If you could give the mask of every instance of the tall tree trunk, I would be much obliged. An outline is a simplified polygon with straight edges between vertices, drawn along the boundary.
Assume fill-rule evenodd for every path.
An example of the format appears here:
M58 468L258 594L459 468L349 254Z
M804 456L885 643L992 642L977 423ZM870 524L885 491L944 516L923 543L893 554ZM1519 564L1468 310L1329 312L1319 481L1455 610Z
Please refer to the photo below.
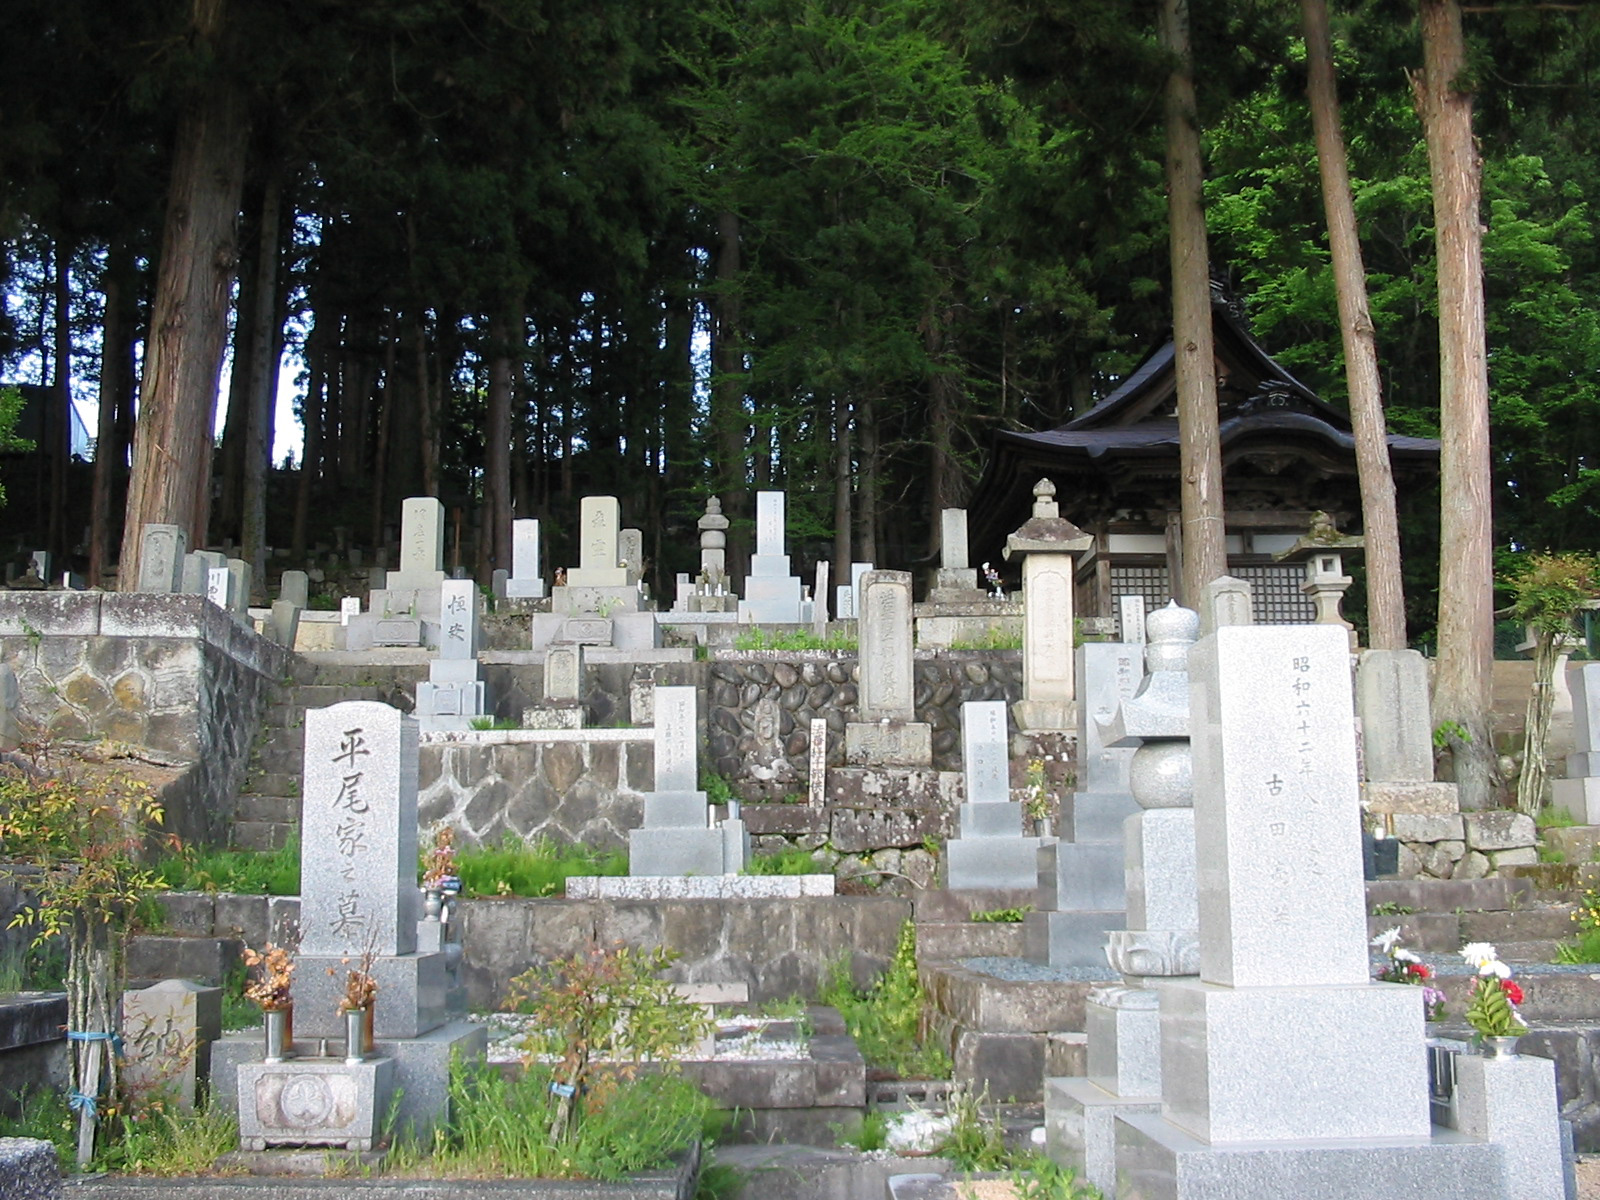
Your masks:
M71 542L66 511L67 495L67 473L71 452L71 297L70 278L71 244L65 237L57 237L55 244L54 298L54 348L53 389L55 397L45 426L50 460L48 529L45 544L56 564L64 564Z
M242 537L243 480L249 404L249 381L252 360L258 290L255 273L259 265L261 241L265 235L259 224L263 195L261 187L247 184L240 218L239 259L237 274L237 302L233 329L229 400L220 447L220 479L218 511L214 516L213 530L220 535Z
M878 537L880 481L879 438L875 400L869 396L864 398L858 410L857 428L860 448L859 469L857 549L862 561L878 564ZM848 574L849 563L844 568Z
M1165 113L1168 197L1178 418L1180 431L1181 506L1183 556L1182 603L1197 605L1207 582L1226 573L1223 486L1219 434L1207 239L1202 190L1203 178L1189 30L1189 0L1161 0L1159 37L1174 62L1166 84Z
M929 473L927 492L929 532L927 545L930 553L939 555L942 537L942 510L959 505L963 491L960 467L954 456L954 431L961 392L957 366L945 343L944 330L949 313L933 312L925 318L924 342L932 367L929 389L928 419Z
M253 326L249 340L251 350L241 468L242 519L240 556L252 563L252 578L265 584L267 564L266 494L275 428L276 391L282 350L284 294L278 276L284 227L281 214L282 174L275 167L265 181L262 197L257 261L253 275Z
M394 310L390 309L385 312L382 331L384 354L381 390L377 399L379 405L371 489L372 504L369 543L375 549L382 544L383 523L386 511L385 500L389 466L391 429L395 405L398 399L396 392L398 330Z
M304 448L295 506L291 538L291 562L304 564L307 550L309 514L313 492L316 488L323 458L324 432L324 395L329 382L329 365L334 356L324 349L318 330L313 330L307 348L308 386L303 409Z
M439 485L435 465L437 461L433 447L438 434L434 397L430 388L426 316L419 303L415 316L414 364L419 412L419 443L421 467L422 491L425 496L438 497Z
M852 550L852 486L853 476L851 418L851 403L847 396L841 394L834 398L834 522L835 534L832 575L837 584L848 584Z
M1495 783L1488 719L1492 695L1493 609L1491 470L1480 222L1480 165L1472 135L1472 97L1459 87L1468 68L1458 0L1419 0L1425 65L1414 83L1428 150L1435 212L1439 306L1441 472L1441 555L1438 619L1438 655L1434 684L1434 721L1454 723L1449 741L1463 809L1481 809L1491 805Z
M138 586L142 528L149 522L185 526L194 545L203 538L208 517L212 428L236 254L237 219L242 189L249 117L239 88L230 72L219 70L179 120L154 306L151 318L122 549L119 588L132 591ZM192 0L192 25L198 40L220 51L226 22L227 0Z
M112 246L102 278L104 306L97 429L91 500L88 582L90 587L104 587L110 567L112 495L124 468L123 446L118 436L117 414L130 383L129 372L133 337L134 261L131 249L124 242Z
M1373 649L1396 650L1406 647L1406 627L1394 482L1390 461L1374 330L1369 310L1365 276L1343 138L1329 30L1327 0L1301 0L1308 64L1308 97L1317 148L1339 312L1362 503L1367 574L1368 642Z
M717 291L712 313L712 365L711 398L720 496L725 514L731 518L727 550L727 565L730 577L741 578L747 573L750 545L744 523L750 516L750 490L748 482L749 424L744 402L746 383L740 332L741 311L737 288L741 268L740 223L737 214L725 211L717 215L717 243L714 257Z
M521 359L521 338L516 335L523 325L521 296L503 302L489 317L490 349L484 460L485 527L479 558L485 561L489 571L499 568L511 569L511 483L510 464L511 416L513 396L514 364ZM486 575L479 582L488 582L490 576Z

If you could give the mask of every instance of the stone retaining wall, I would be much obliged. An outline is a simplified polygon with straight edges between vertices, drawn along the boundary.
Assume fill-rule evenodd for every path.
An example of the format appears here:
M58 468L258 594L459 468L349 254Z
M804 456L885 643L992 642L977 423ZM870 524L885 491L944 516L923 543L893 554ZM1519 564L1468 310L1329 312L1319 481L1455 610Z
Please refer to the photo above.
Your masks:
M708 763L746 803L776 802L805 793L809 774L810 721L819 717L828 723L828 767L843 767L845 725L856 720L859 659L824 652L716 651L708 669ZM943 771L960 771L960 706L967 701L1020 699L1022 692L1021 651L916 651L914 662L916 720L932 725L935 769Z
M10 592L0 615L0 655L18 675L22 712L60 740L128 742L190 768L163 792L168 830L189 841L215 845L227 841L235 799L268 690L286 675L289 654L201 596L74 592Z

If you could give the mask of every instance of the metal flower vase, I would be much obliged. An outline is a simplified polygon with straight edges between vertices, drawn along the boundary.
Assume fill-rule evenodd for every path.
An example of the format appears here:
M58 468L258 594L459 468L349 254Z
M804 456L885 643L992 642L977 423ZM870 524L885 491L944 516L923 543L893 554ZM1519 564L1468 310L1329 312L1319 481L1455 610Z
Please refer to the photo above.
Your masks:
M371 1029L370 1024L371 1010L367 1008L352 1008L343 1013L346 1032L346 1053L344 1061L348 1066L364 1062L371 1046Z
M1521 1035L1486 1037L1482 1038L1481 1053L1483 1057L1495 1059L1519 1058L1516 1049Z
M265 1063L272 1064L282 1063L293 1055L292 1020L292 1006L283 1008L267 1010L263 1012L266 1043Z

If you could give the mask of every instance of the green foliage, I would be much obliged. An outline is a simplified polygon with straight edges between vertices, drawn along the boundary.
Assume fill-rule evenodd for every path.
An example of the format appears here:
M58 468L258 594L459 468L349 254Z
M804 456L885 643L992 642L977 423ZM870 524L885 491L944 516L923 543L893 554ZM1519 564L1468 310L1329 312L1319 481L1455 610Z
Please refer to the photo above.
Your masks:
M1500 979L1490 976L1478 976L1473 980L1464 1017L1482 1037L1514 1036L1526 1031L1527 1026L1517 1017Z
M1509 611L1512 618L1544 634L1559 635L1573 632L1573 621L1588 601L1600 598L1600 565L1590 553L1566 552L1555 554L1532 554L1517 556L1509 563L1502 562L1501 583L1511 592L1512 600Z
M954 639L950 644L950 649L968 651L999 650L1016 650L1022 648L1022 635L1020 631L1011 631L999 626L992 626L982 636L971 639Z
M419 1164L418 1173L437 1176L618 1179L629 1172L663 1167L700 1137L712 1109L711 1101L679 1074L648 1073L622 1087L608 1080L583 1096L583 1120L570 1122L556 1140L550 1136L562 1099L550 1089L557 1076L546 1064L530 1064L512 1081L492 1064L453 1062L449 1086L451 1120L447 1128L437 1131L431 1154Z
M953 1123L948 1133L935 1152L951 1160L958 1169L965 1171L998 1171L1010 1166L1011 1156L1004 1140L1004 1128L996 1116L983 1112L989 1100L986 1089L981 1095L973 1093L969 1087L962 1086L953 1090L946 1110Z
M969 919L974 922L981 923L1022 923L1028 913L1033 911L1034 906L1030 904L1019 907L997 909L972 912Z
M853 1130L846 1132L842 1126L835 1123L828 1124L839 1145L852 1147L865 1152L886 1149L889 1120L888 1114L879 1109L869 1109L863 1113L860 1120Z
M298 835L293 835L280 850L254 851L234 849L209 849L186 845L164 855L154 863L153 870L166 889L177 891L194 891L287 896L300 894L300 852Z
M1414 907L1391 901L1385 901L1373 906L1370 911L1373 916L1409 915L1416 911Z
M902 927L894 957L885 973L867 990L856 989L851 979L848 953L830 965L820 1001L837 1009L869 1066L887 1068L902 1078L946 1078L952 1068L947 1054L936 1045L922 1041L922 1013L924 997L917 975L914 923L908 920Z
M754 854L747 862L743 873L750 875L774 875L791 876L817 874L819 869L811 851L796 847L788 847L769 854Z
M701 790L706 793L708 804L712 806L723 806L737 799L726 779L714 771L702 770L699 781Z
M140 1108L121 1123L121 1138L108 1143L96 1166L135 1174L168 1177L192 1176L208 1173L220 1156L238 1148L239 1133L236 1119L222 1108L206 1107L192 1113L178 1110L159 1099Z
M1574 827L1577 823L1576 819L1567 808L1554 805L1544 805L1534 816L1537 827L1541 829Z
M76 1171L75 1150L75 1120L62 1096L54 1090L25 1088L15 1097L18 1111L15 1117L0 1117L0 1137L28 1138L52 1142L56 1148L59 1167L64 1175Z
M729 1164L715 1161L713 1152L708 1146L703 1153L701 1169L696 1184L693 1200L736 1200L743 1192L748 1177L747 1173Z
M513 718L498 718L490 716L482 716L469 718L469 727L474 731L507 730L521 729L520 722Z
M464 894L470 896L548 896L560 894L569 875L623 875L627 873L627 855L622 850L600 851L581 844L560 846L543 836L528 842L507 831L498 846L484 846L460 849L457 854L457 872L461 880Z
M24 403L20 389L14 386L0 388L0 453L33 451L34 447L31 441L15 436L13 433ZM4 506L6 499L4 487L0 484L0 507Z
M1011 1171L1010 1178L1020 1200L1100 1200L1101 1194L1094 1186L1078 1181L1074 1172L1042 1154L1035 1153L1026 1157L1022 1163Z
M1585 889L1582 899L1570 916L1577 927L1577 933L1572 937L1558 944L1554 962L1567 964L1600 962L1600 889L1592 886Z
M1452 720L1446 720L1439 723L1433 730L1432 739L1435 749L1443 749L1449 746L1452 742L1468 743L1472 742L1472 734L1466 727L1459 722Z
M735 648L740 651L812 651L853 652L857 650L857 640L840 634L830 634L822 639L809 630L794 630L782 633L770 633L762 626L750 626L737 634L735 638Z

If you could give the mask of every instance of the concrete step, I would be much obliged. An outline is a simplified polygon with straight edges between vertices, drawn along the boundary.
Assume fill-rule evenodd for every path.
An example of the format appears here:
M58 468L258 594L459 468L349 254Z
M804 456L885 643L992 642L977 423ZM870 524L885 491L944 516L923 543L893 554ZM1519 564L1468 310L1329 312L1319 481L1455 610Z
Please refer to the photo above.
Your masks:
M920 923L966 922L973 912L1020 907L1036 903L1035 889L924 889L913 894L915 920Z
M1396 927L1401 930L1401 943L1405 948L1418 952L1450 953L1458 950L1463 940L1460 933L1460 919L1455 913L1418 913L1406 915L1368 916L1368 937L1374 937Z
M1504 941L1495 943L1497 951L1505 962L1517 967L1533 964L1548 964L1554 961L1560 942L1557 938L1517 941Z
M301 800L297 797L258 795L250 793L240 793L235 813L235 822L265 822L298 826L301 815Z
M1541 836L1547 847L1561 853L1563 863L1571 864L1595 862L1600 856L1600 826L1572 826L1561 828L1550 828L1541 831Z
M244 783L240 790L240 795L247 795L298 797L301 791L301 774L297 774L258 772L253 770L248 772Z
M356 686L390 688L397 686L409 687L428 676L428 669L425 663L388 663L367 661L351 663L334 663L303 660L296 665L295 680L296 686Z
M1530 1022L1564 1024L1600 1024L1600 963L1589 970L1542 971L1531 965L1516 969L1515 980L1523 990L1524 1002L1520 1007L1521 1014ZM1447 1016L1458 1019L1465 1009L1467 994L1473 978L1469 975L1436 975L1435 981L1447 996Z
M273 701L263 712L262 724L263 730L281 730L299 726L304 712L290 700Z
M303 737L296 741L302 744L285 745L275 738L259 748L252 757L250 768L251 772L298 777L302 774L303 756Z
M1464 912L1460 918L1460 935L1463 942L1478 942L1505 943L1556 940L1570 936L1575 930L1572 914L1575 906L1562 904L1509 912Z
M918 961L948 961L979 957L1021 957L1023 950L1023 927L1021 923L983 923L965 921L920 923L916 927Z
M299 686L294 689L293 703L300 710L325 707L348 701L384 701L392 688L366 684L313 684Z
M1494 911L1526 908L1535 901L1536 882L1523 876L1525 868L1515 868L1516 876L1471 880L1387 880L1371 881L1365 884L1369 914L1379 907L1392 907L1400 910L1392 915L1403 916L1418 913L1449 913L1459 911Z
M281 822L236 820L233 826L232 843L236 848L246 850L267 851L281 849L298 830L298 825Z

